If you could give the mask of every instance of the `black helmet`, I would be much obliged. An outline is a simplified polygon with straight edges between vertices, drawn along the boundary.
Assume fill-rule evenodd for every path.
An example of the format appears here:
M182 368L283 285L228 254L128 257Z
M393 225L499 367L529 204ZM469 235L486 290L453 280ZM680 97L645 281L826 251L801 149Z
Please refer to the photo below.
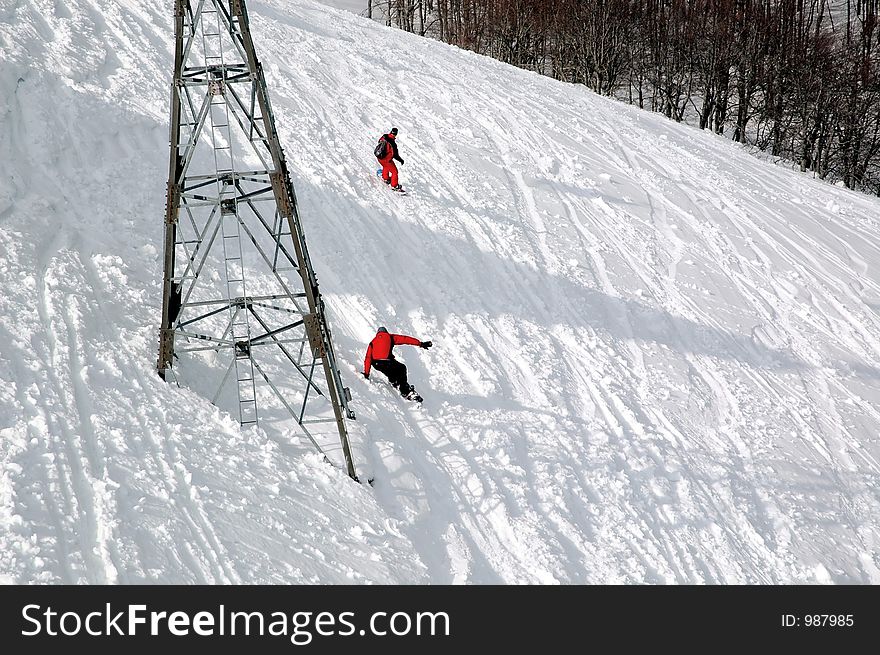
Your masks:
M389 331L383 326L382 326L378 328L377 333L386 333Z
M398 133L398 128L394 127L393 126L390 133L396 136Z

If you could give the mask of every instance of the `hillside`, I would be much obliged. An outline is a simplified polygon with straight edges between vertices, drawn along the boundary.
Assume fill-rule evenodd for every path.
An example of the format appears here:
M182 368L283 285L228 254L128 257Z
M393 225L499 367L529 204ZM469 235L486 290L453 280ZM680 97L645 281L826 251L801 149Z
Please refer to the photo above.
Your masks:
M161 249L173 32L168 7L130 0L27 1L0 13L0 346L0 579L7 582L488 583L878 583L880 419L880 250L879 201L761 162L726 140L567 85L309 1L249 2L253 28L340 360L359 417L352 429L359 472L376 479L373 487L354 484L298 440L270 425L245 431L197 392L163 383L154 373L161 292ZM375 374L368 383L359 374L366 345L378 325L434 341L432 350L398 349L426 403L420 410L404 403ZM393 125L399 127L405 197L393 196L375 180L374 140Z

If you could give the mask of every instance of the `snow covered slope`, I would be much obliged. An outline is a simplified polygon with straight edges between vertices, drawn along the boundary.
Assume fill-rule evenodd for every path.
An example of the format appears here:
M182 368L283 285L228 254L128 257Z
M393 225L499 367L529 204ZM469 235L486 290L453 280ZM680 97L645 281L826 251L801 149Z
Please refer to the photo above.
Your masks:
M154 8L152 3L31 2L0 10L0 287L0 580L8 582L125 583L283 583L420 582L426 571L408 540L369 491L323 463L317 454L254 430L246 431L195 393L163 383L155 374L157 310L160 304L162 187L167 176L170 7Z
M159 306L171 43L170 8L133 0L30 1L0 8L0 377L0 573L7 582L106 581L645 583L880 582L880 367L879 202L756 160L733 143L566 85L311 2L249 2L254 31L346 381L354 390L360 471L376 477L374 488L358 486L283 435L245 430L194 392L164 384L153 374ZM359 376L364 348L379 324L435 342L433 350L398 349L426 403L421 410L404 403L375 374L369 382ZM399 128L406 198L393 195L374 178L373 141L393 125Z
M355 13L362 16L366 16L368 9L368 0L317 0L322 4L335 8L342 9ZM374 7L374 11L377 17L380 15L381 10L380 3L377 1L373 3Z

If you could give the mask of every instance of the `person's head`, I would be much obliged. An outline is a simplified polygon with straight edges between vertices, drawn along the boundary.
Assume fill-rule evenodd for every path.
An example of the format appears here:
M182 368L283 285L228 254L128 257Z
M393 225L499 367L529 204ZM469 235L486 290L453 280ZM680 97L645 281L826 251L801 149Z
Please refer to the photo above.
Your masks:
M388 333L388 330L383 326L382 326L377 329L377 333Z
M394 127L393 127L390 132L390 136L395 139L398 133L398 128Z

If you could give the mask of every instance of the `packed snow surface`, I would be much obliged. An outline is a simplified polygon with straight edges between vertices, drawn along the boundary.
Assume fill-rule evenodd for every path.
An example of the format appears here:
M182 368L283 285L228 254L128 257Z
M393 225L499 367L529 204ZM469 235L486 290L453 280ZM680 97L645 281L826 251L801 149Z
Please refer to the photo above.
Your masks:
M351 427L361 486L327 463L303 440L272 424L245 430L198 391L162 382L154 372L161 298L162 248L173 36L171 3L132 0L6 1L0 3L0 522L0 580L9 583L830 583L880 583L880 245L880 202L762 161L727 140L552 80L312 2L261 0L247 4L340 362L359 419ZM396 348L425 402L421 409L397 397L379 373L360 377L365 347L378 325L434 342L433 349ZM372 145L391 126L398 126L405 197L392 194L376 179Z

